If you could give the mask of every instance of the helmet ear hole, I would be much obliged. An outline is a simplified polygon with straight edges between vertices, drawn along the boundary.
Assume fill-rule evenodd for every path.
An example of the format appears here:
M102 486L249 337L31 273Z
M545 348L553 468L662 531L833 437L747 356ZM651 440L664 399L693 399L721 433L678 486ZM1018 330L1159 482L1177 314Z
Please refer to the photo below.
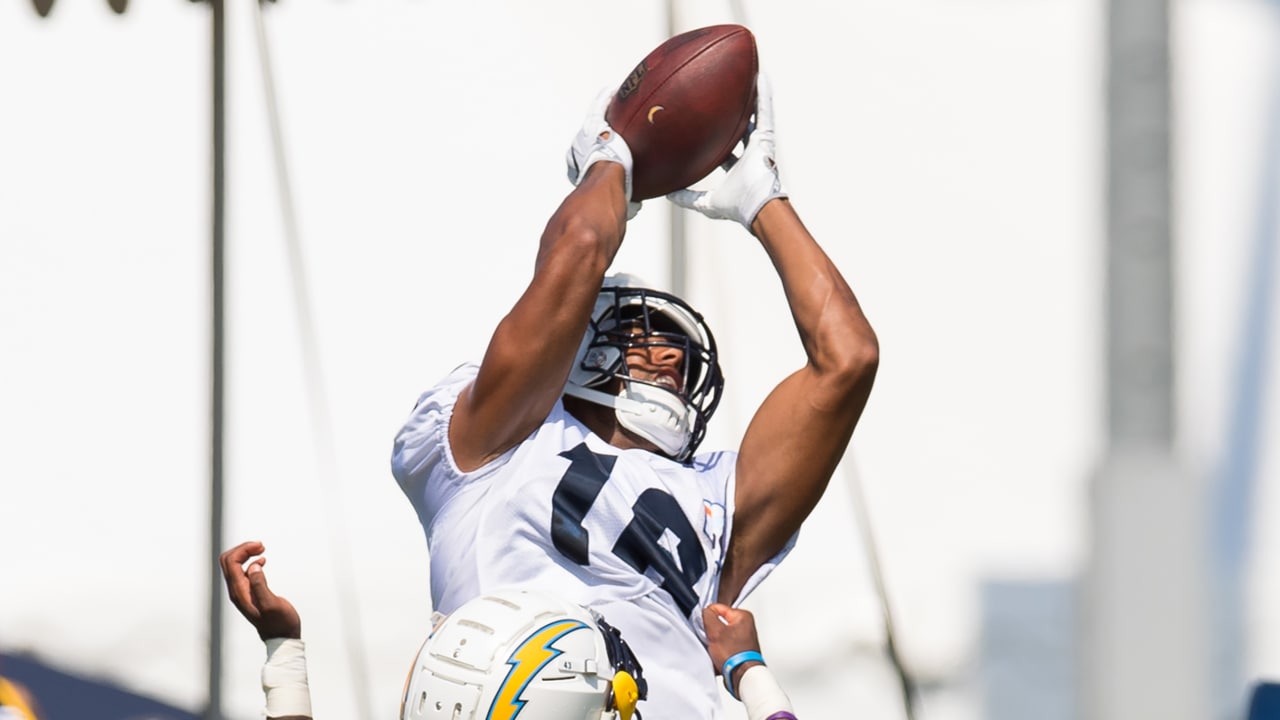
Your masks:
M580 364L581 368L588 371L602 374L602 376L612 375L618 370L624 354L618 347L604 346L594 346L589 348L584 355Z

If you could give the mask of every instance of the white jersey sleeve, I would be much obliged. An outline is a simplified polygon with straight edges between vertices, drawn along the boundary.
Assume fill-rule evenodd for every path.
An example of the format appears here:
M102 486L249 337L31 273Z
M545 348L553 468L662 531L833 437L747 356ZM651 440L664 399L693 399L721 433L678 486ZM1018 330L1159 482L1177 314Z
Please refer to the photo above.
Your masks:
M510 451L472 472L459 472L449 448L447 426L458 395L476 375L476 365L461 367L423 396L395 441L392 471L422 522L430 551L432 596L436 610L447 613L482 592L513 587L545 590L601 611L635 649L650 681L650 698L640 708L651 717L719 717L719 699L707 654L700 610L716 599L724 553L732 531L735 452L707 453L686 466L648 451L611 447L557 404L540 427ZM743 598L791 548L791 543L752 577L742 593Z
M412 504L424 528L429 529L438 511L467 485L484 478L487 474L483 468L478 472L462 473L455 465L448 438L448 422L458 395L474 380L478 367L473 364L464 364L453 371L433 389L421 395L410 418L396 437L393 455L393 475ZM431 472L442 464L447 465L447 471ZM428 478L435 480L428 486Z

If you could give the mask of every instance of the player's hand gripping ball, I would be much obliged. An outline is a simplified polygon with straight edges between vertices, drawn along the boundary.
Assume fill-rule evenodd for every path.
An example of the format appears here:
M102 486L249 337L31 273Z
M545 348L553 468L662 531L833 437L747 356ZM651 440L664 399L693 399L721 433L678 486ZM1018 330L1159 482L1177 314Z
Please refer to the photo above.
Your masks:
M755 121L748 129L744 149L740 157L732 156L725 161L726 173L717 186L709 190L682 189L669 194L668 198L676 204L696 211L712 219L729 219L738 222L750 231L757 215L770 200L789 197L782 188L775 157L775 136L772 106L772 90L766 74L760 73L758 77Z
M741 25L718 25L689 31L665 41L640 62L620 87L607 108L605 118L610 126L625 139L634 159L631 199L637 201L658 197L693 184L707 176L727 159L742 137L754 108L758 62L754 35Z

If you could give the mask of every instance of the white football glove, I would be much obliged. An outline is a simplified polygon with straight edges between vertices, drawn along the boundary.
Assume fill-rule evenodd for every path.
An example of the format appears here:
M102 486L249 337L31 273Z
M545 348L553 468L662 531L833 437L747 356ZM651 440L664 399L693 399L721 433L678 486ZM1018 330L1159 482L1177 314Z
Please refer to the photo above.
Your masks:
M740 158L732 156L724 163L727 173L719 185L710 191L678 190L667 196L673 203L696 211L712 219L728 219L737 221L749 230L756 216L767 202L776 198L786 198L787 194L782 190L775 159L775 146L771 87L766 75L759 73L757 83L757 103L754 122L749 124L745 136L745 148Z
M606 88L601 90L593 102L581 128L566 153L567 176L573 185L577 186L591 165L600 161L616 162L622 165L625 173L625 195L627 202L627 220L632 219L640 209L641 203L631 202L632 186L632 156L626 141L613 130L605 119L605 113L613 95L613 90Z

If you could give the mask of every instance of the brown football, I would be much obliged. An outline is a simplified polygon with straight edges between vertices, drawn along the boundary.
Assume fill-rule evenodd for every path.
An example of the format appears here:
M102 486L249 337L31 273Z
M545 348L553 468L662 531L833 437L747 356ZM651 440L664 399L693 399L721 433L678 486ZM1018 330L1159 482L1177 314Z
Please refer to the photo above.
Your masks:
M754 35L742 25L727 24L701 28L674 36L649 53L629 75L610 102L605 119L627 143L633 155L633 200L651 199L688 186L707 176L727 158L743 135L754 107L758 61Z

